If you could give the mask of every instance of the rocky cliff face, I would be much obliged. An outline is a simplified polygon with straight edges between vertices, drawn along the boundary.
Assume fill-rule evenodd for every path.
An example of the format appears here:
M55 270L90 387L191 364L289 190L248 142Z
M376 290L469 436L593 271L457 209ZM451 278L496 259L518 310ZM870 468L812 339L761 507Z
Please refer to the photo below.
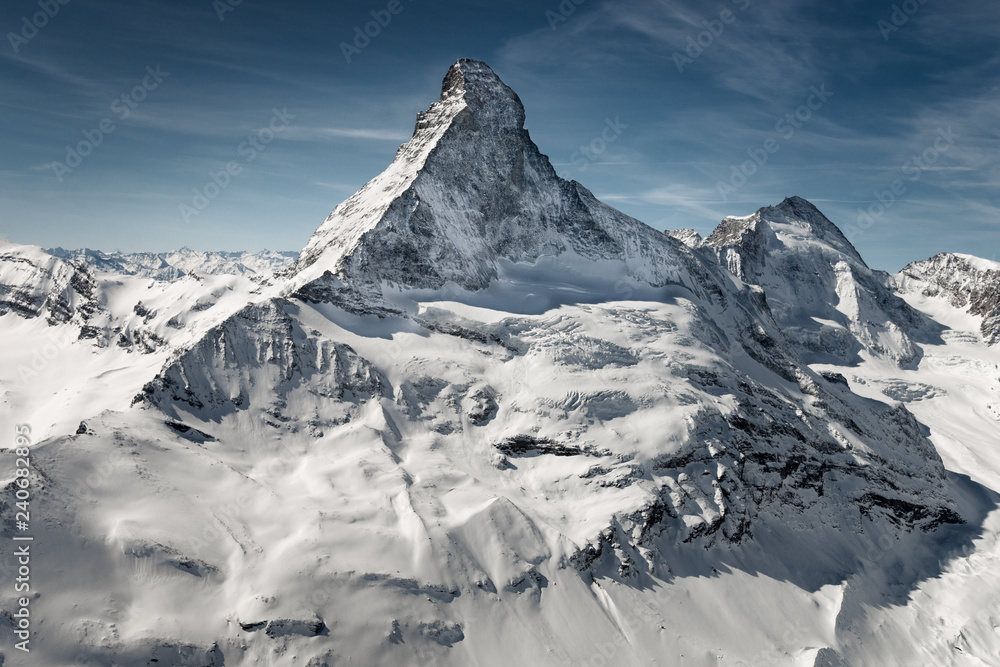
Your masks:
M312 237L297 262L298 285L327 273L356 282L388 282L403 286L437 288L449 282L470 290L482 290L501 275L504 262L529 263L543 256L573 255L592 261L611 259L625 262L630 276L652 284L692 283L687 274L697 266L686 247L602 203L578 183L561 180L524 129L525 110L516 94L484 63L460 59L446 75L440 100L418 116L413 138L400 149L391 167L334 210Z
M290 410L301 415L304 409L302 400L289 407L289 394L299 386L308 386L315 400L343 403L360 402L382 395L382 381L370 363L361 358L347 345L317 338L303 329L289 312L296 312L297 308L283 299L248 306L205 333L196 344L173 359L143 391L136 401L154 401L176 418L175 403L195 412L205 420L215 420L252 405L263 412L272 425L290 420L284 413ZM318 424L313 420L307 425L315 430Z
M971 256L951 253L943 253L927 260L912 263L903 269L895 278L895 284L902 293L918 292L926 296L943 298L955 308L966 310L971 314L982 317L981 332L984 341L993 346L1000 341L1000 264Z
M767 207L746 218L726 218L702 245L712 250L720 263L740 279L763 289L769 309L785 334L809 362L856 363L861 352L890 360L904 368L911 367L920 359L920 349L914 342L929 335L927 320L900 299L887 287L888 275L870 269L839 229L809 202L793 196L775 207Z
M85 267L62 261L35 247L16 245L0 239L0 316L9 312L29 318L44 317L51 324L64 323L74 319L86 321L99 309L94 279Z

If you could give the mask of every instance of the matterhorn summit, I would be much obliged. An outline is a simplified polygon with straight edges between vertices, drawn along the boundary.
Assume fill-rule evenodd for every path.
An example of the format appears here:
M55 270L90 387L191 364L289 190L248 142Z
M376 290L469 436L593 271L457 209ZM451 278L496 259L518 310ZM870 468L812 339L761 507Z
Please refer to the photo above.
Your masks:
M405 287L440 287L448 282L470 290L481 290L502 274L505 263L533 262L543 256L564 256L589 262L612 260L622 265L624 274L651 284L692 283L687 274L693 262L686 247L598 201L584 186L559 178L546 156L542 155L524 128L525 113L519 97L483 62L461 59L448 70L439 101L418 116L412 139L400 148L392 165L334 211L313 235L297 261L295 283L301 286L326 274L359 282L386 282Z

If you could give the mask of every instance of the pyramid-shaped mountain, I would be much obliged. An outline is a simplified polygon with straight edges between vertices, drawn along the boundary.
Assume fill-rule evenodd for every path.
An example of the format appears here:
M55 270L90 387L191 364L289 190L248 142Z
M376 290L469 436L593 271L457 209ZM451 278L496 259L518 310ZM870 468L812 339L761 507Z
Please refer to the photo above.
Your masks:
M687 274L696 263L685 246L599 201L581 184L561 179L524 129L525 112L519 97L483 62L459 59L446 74L440 99L418 117L412 139L400 148L391 166L333 211L308 242L296 265L297 283L302 285L327 273L356 281L384 281L407 287L439 287L449 282L471 290L482 289L501 274L503 262L532 262L545 255L577 256L586 260L617 260L625 263L628 275L651 284L692 283Z

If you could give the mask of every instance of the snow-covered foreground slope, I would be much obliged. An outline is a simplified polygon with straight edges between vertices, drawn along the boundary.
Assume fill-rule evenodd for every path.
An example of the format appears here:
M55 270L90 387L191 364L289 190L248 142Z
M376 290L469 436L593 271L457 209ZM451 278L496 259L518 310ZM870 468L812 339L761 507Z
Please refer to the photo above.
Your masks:
M681 665L758 658L760 664L791 664L837 642L835 630L845 580L879 583L882 539L909 555L936 556L938 541L969 542L975 530L954 524L954 512L977 522L982 498L972 485L948 479L909 418L849 395L841 386L818 381L813 398L782 382L740 350L724 355L697 341L707 325L690 300L661 294L659 300L562 305L532 316L450 301L413 303L415 318L358 318L337 309L278 301L250 307L212 331L159 375L132 409L88 419L89 433L53 439L35 450L46 526L39 534L39 572L47 572L52 593L39 599L38 615L64 620L38 637L39 653L63 660L73 649L95 659L136 665L182 644L225 664L301 664L318 655L332 664L510 664L581 664L611 650L621 665L682 656ZM85 556L91 576L63 562L67 551Z
M0 315L5 414L32 427L33 635L31 661L3 646L8 664L169 665L833 665L996 664L1000 455L995 455L997 352L974 335L979 317L869 269L833 224L797 197L745 219L727 219L709 239L661 234L596 201L582 186L560 180L524 131L521 102L482 62L459 61L390 169L332 213L285 277L255 282L237 276L188 277L173 282L94 275L30 249L13 248L0 276L24 308ZM15 383L14 369L60 331L64 342L30 382ZM2 507L5 538L14 532L13 506ZM2 591L3 609L14 610L13 591Z
M1000 492L1000 348L988 344L981 334L983 316L970 313L968 301L952 305L952 299L933 290L930 296L912 290L912 271L907 270L894 277L908 303L946 327L941 345L923 345L923 356L917 368L901 372L871 360L858 367L835 369L847 376L854 392L890 403L904 403L929 430L930 437L947 468L994 492ZM882 605L871 592L863 596L871 608L862 613L845 610L841 620L851 641L842 651L850 664L1000 665L1000 549L1000 512L992 508L978 538L966 551L946 564L940 576L920 583L904 605Z

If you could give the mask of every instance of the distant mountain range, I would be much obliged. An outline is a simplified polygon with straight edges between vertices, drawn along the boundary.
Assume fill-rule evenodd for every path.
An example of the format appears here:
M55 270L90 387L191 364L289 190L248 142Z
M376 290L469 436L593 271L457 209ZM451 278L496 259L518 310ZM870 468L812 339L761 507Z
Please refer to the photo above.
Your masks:
M84 264L96 272L166 280L174 280L191 272L214 275L227 274L247 276L265 276L286 268L294 262L299 253L268 251L255 252L197 251L186 248L164 253L139 253L105 252L89 249L69 250L56 248L46 250L49 254L64 260Z

